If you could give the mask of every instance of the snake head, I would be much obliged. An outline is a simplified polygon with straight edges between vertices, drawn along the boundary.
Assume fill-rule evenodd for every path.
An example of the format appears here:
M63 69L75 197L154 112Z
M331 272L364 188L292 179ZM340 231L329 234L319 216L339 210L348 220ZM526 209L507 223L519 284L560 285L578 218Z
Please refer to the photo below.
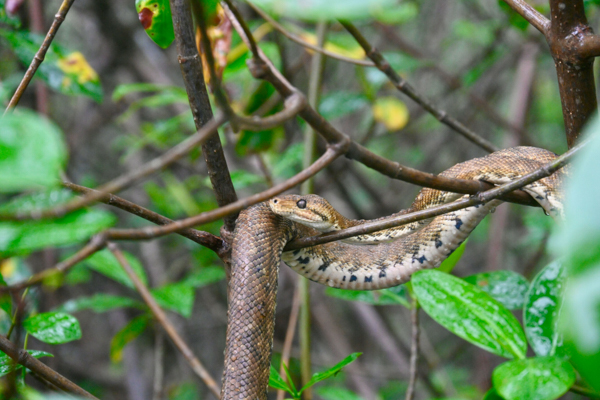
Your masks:
M302 224L323 232L327 232L340 230L345 219L332 207L328 201L321 197L316 195L283 195L272 198L268 203L272 211L276 214L288 219Z

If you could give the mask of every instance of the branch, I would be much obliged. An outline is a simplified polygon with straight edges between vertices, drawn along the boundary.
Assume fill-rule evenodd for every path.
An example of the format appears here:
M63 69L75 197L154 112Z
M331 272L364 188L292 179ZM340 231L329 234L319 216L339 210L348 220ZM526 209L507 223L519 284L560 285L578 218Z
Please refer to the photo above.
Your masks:
M415 297L412 302L411 313L411 327L412 325L411 334L412 332L411 339L410 368L410 374L408 386L405 397L405 400L414 400L416 381L418 373L418 362L419 340L419 307L417 299Z
M0 335L0 350L11 358L15 362L30 370L55 386L69 393L89 399L98 399L71 381L32 356L25 350L19 348L4 336Z
M164 312L157 303L146 286L142 282L129 264L116 244L112 243L108 243L108 248L117 259L119 263L128 276L156 319L164 329L193 370L204 382L212 393L219 399L220 393L220 389L215 381L185 342L179 335L168 319Z
M329 143L336 143L349 142L350 146L345 154L347 158L353 159L379 172L392 178L431 188L465 194L475 194L493 187L493 185L478 181L453 179L427 173L390 161L371 152L361 145L352 140L345 134L339 131L319 114L315 109L308 105L298 114ZM255 78L265 80L272 84L281 95L286 97L298 91L295 87L290 84L273 65L267 57L258 49L252 59L248 61L249 67ZM232 8L224 8L237 32L250 48L255 48L254 39L250 31L243 20L237 20ZM521 192L516 192L506 196L502 196L501 200L527 205L538 205L528 194Z
M258 14L278 31L292 41L304 47L332 58L345 62L362 66L370 67L374 67L375 63L365 60L360 60L343 56L307 42L298 36L290 32L261 9L251 2L246 3ZM228 5L230 4L230 0L225 0Z
M455 119L449 116L447 112L438 108L432 103L416 92L414 88L394 70L380 52L372 46L354 25L347 21L339 21L344 27L356 40L363 49L369 58L374 62L378 69L384 73L397 89L409 97L441 122L446 125L472 142L489 152L493 152L500 149L479 135L472 131Z
M501 199L502 195L541 179L547 177L571 161L574 155L586 146L587 141L579 144L547 164L509 183L498 186L474 196L424 210L413 212L402 212L388 218L366 223L346 229L310 237L295 239L287 244L284 251L288 251L344 239L362 234L366 234L430 218L450 212L488 202L495 199Z
M137 181L165 168L167 166L178 160L194 149L216 131L219 126L223 124L226 120L224 116L219 114L216 118L212 120L194 134L162 155L146 163L139 168L98 187L94 193L84 197L76 199L65 204L54 208L43 210L38 210L16 213L0 213L0 220L20 221L27 220L35 220L53 218L58 218L70 212L84 207L98 200L108 194L117 192Z
M7 107L4 112L5 115L10 110L16 107L20 99L41 63L44 61L45 55L51 44L60 26L65 19L67 13L74 2L74 0L63 0L58 12L55 16L54 20L40 47L36 53L21 82L20 82Z
M512 8L516 12L524 18L539 31L545 36L546 36L550 26L550 21L544 16L523 0L504 0L504 2Z
M106 204L111 205L152 222L158 225L166 225L174 222L174 221L148 209L111 194L105 194L98 200ZM228 251L229 247L225 241L219 237L206 232L191 228L187 228L176 233L212 250L219 255L222 259ZM97 191L85 187L68 182L63 182L63 186L78 193L87 194L95 193Z
M193 27L188 0L170 0L179 62L196 127L200 129L212 119L212 112L208 95L204 81L202 65L195 42ZM221 206L237 201L237 196L234 188L218 134L214 132L202 145L202 152L207 166L208 172L217 202ZM226 230L233 232L237 215L229 215L224 221Z

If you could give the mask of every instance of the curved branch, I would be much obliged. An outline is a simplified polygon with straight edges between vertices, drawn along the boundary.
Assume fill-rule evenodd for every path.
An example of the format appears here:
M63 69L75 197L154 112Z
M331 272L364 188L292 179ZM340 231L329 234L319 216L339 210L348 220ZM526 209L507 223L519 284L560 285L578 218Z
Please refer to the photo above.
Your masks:
M270 116L261 118L262 117L256 116L248 117L235 114L232 117L236 124L248 130L265 130L273 128L296 116L306 105L306 98L301 93L297 92L287 98L284 103L284 110Z

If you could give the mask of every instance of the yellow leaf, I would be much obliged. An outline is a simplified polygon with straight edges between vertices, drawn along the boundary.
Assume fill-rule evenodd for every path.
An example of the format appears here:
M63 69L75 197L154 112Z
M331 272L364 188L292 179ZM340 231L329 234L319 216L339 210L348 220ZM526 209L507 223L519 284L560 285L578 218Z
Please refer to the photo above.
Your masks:
M15 272L17 267L15 258L4 259L0 264L0 272L4 278L10 278Z
M394 97L384 97L377 99L373 107L373 112L375 120L384 124L389 131L396 131L402 129L407 123L409 119L409 113L406 104Z
M330 42L326 42L323 48L328 51L347 57L359 60L365 58L365 53L363 49L357 44L350 48L344 48ZM308 43L313 45L317 45L317 39L315 34L304 32L299 35L301 39ZM312 50L308 50L309 52Z
M66 74L77 76L77 82L80 84L84 84L87 82L98 80L98 76L94 69L90 66L82 53L78 52L73 52L58 61L58 67Z

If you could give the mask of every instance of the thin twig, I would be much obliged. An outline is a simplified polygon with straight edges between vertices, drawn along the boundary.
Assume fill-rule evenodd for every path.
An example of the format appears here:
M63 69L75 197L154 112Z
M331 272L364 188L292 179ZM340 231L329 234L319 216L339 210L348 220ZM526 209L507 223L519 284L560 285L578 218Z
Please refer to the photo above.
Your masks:
M42 271L23 281L7 286L0 286L0 293L11 291L17 291L43 282L47 278L55 274L63 274L78 263L105 247L107 239L107 236L104 232L92 237L86 245L74 254L65 260L60 262L53 267Z
M24 76L12 97L4 113L5 114L10 110L16 107L20 99L38 68L44 60L46 54L60 26L65 19L67 13L74 2L74 0L63 0L63 1L55 17L53 22L40 47L36 53Z
M370 233L413 222L430 218L453 211L485 203L498 198L502 195L541 179L547 177L571 161L574 155L586 145L587 141L579 144L542 167L506 184L500 185L474 196L424 210L407 213L403 213L373 222L369 222L356 226L338 231L326 233L316 236L295 239L287 244L284 251L288 251L344 239L353 236Z
M417 299L413 298L411 310L411 328L412 336L411 343L410 370L409 381L407 390L405 400L414 400L416 381L418 373L418 364L419 342L419 308Z
M115 243L109 242L107 246L117 259L119 263L128 276L156 319L161 325L188 363L192 369L203 381L214 395L219 399L220 389L215 381L192 351L178 333L168 319L165 313L156 302L147 287L141 281L137 275L133 270L118 247Z
M33 371L38 375L55 386L69 393L89 399L98 399L71 381L32 356L25 350L19 348L4 336L0 335L0 350L7 355L18 364Z
M290 355L299 314L300 304L299 287L297 285L294 291L291 309L289 316L289 320L281 354L281 364L279 373L287 383L287 374L285 374L284 365L289 365ZM285 396L286 392L282 390L277 390L277 400L283 400Z
M20 221L27 220L35 220L60 217L69 212L79 209L96 201L109 193L115 193L127 187L137 181L163 169L167 166L180 159L208 139L226 120L223 115L218 115L213 119L187 139L175 146L165 153L146 163L139 168L123 175L97 188L95 193L74 200L54 208L43 210L37 210L15 213L0 213L0 220Z
M539 31L546 36L550 25L550 20L536 10L530 5L523 0L503 0L507 4L515 11L529 22L533 26Z
M378 69L384 73L397 89L406 95L438 119L438 120L480 147L490 152L499 150L499 148L465 126L457 120L453 118L445 111L440 109L421 95L403 78L393 69L389 63L378 50L373 47L353 24L347 21L339 21L344 27L356 40L363 49L369 58L374 62Z
M339 54L326 50L322 46L310 44L298 36L290 32L261 9L253 3L249 2L247 4L265 20L275 28L279 32L292 41L304 47L334 59L353 64L369 67L373 67L376 65L372 62L367 60L361 60L343 56Z

